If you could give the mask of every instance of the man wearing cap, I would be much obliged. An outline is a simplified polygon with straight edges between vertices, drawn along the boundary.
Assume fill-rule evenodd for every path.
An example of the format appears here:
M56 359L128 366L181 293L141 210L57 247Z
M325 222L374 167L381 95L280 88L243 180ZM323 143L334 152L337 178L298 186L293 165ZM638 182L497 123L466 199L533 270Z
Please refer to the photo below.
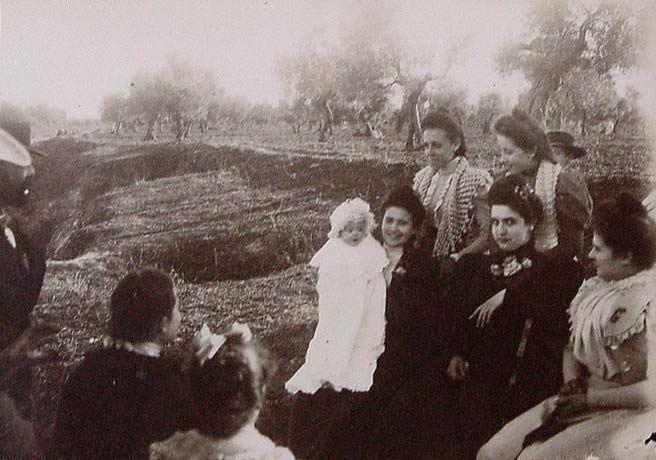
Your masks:
M574 139L572 135L563 131L551 131L547 133L547 137L552 150L554 153L558 162L563 169L571 169L571 163L575 160L584 157L587 153L584 149L574 144Z
M567 132L561 131L551 131L546 133L551 149L554 154L559 165L570 174L583 189L581 195L587 202L586 209L593 210L593 202L583 175L573 167L573 161L582 158L587 154L586 150L580 147L575 145L573 136ZM583 247L588 247L592 237L591 230L591 216L589 216L584 228L584 234L582 243ZM576 256L578 258L584 255L584 251Z
M45 272L45 250L37 246L23 229L20 223L12 214L12 210L25 204L29 196L31 179L35 172L30 154L26 147L4 130L0 128L0 378L5 375L8 367L24 358L24 349L29 341L30 314L38 300ZM35 446L34 434L31 423L22 418L12 398L4 392L0 392L0 457L16 459L33 458Z
M25 147L4 130L0 129L0 350L4 350L18 338L29 326L29 315L38 300L45 271L45 256L43 248L37 248L12 213L12 209L26 204L29 197L31 180L35 172L30 154Z

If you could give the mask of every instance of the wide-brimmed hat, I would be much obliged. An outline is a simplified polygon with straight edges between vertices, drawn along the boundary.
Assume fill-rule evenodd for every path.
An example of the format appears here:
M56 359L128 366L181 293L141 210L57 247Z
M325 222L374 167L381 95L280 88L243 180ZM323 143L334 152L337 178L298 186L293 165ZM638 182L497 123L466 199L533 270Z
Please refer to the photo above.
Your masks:
M562 131L552 131L547 133L547 137L549 141L550 145L558 147L562 149L569 158L576 159L581 158L587 154L586 150L578 146L574 145L574 137L569 133Z
M47 154L35 148L31 144L31 127L29 122L16 120L0 119L0 128L4 130L20 143L31 153L46 158Z
M0 160L8 162L21 167L28 167L32 165L32 158L27 148L20 142L4 130L0 128Z

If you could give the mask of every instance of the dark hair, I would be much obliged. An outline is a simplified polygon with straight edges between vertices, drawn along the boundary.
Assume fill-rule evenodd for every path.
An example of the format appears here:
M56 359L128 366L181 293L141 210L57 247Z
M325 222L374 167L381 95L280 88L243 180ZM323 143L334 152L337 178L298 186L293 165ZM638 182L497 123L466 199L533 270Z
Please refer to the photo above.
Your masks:
M7 205L17 207L21 207L28 203L34 174L34 168L31 166L20 166L8 161L0 160L0 205ZM25 175L20 183L16 183L17 176Z
M381 215L383 216L387 209L391 207L397 207L405 209L410 213L414 229L419 229L425 220L426 216L426 210L416 194L410 186L404 185L392 189L384 198L380 208Z
M226 340L213 358L200 365L197 361L191 367L190 376L197 417L197 428L202 433L215 438L227 438L244 426L262 406L265 394L265 386L272 372L272 364L267 352L252 339L245 343L242 335L237 333L228 333Z
M594 230L600 235L606 245L610 247L615 255L632 255L632 262L638 269L643 270L650 268L656 261L656 224L648 215L647 211L638 199L626 193L620 193L617 197L606 200L594 207L593 218Z
M174 285L169 275L163 271L153 268L147 268L131 272L121 279L112 293L110 307L111 311L110 328L110 333L113 338L129 341L146 341L156 337L161 326L162 319L171 317L175 303Z
M496 120L493 127L495 133L509 138L515 145L527 153L535 152L540 159L544 159L556 163L555 157L552 151L546 134L538 122L527 113L516 108L509 114L503 115Z
M510 175L499 179L493 183L488 193L488 201L490 208L494 205L504 205L509 207L522 216L527 223L536 223L541 219L543 212L543 203L527 181L522 177L518 175Z
M466 150L466 145L464 136L461 127L449 117L445 110L429 112L422 121L422 130L425 131L429 129L439 129L445 132L446 136L451 142L453 144L459 143L459 146L454 153L454 156L465 156Z

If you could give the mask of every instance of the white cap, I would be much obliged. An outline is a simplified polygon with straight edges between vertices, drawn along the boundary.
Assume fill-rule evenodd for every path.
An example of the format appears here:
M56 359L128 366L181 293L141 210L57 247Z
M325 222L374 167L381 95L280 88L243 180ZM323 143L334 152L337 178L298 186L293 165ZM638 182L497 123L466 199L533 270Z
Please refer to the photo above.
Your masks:
M330 238L338 238L341 230L345 227L348 222L355 222L363 220L367 223L367 233L372 232L374 225L374 215L370 212L370 208L369 204L360 198L348 199L339 205L333 212L330 217L331 229L327 236Z
M32 165L32 160L31 156L26 148L12 136L0 128L0 160L9 162L18 166L26 167Z

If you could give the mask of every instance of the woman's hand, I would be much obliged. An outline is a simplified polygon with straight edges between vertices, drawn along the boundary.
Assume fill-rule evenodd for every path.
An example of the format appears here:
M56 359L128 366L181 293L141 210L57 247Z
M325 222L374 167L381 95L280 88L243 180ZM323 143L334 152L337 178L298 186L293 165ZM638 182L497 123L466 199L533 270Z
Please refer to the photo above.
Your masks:
M475 318L476 320L476 327L481 328L485 327L489 323L494 312L502 305L506 291L505 289L491 297L478 307L477 307L469 318L471 320Z
M447 369L447 373L450 378L455 381L459 381L463 380L466 376L468 372L469 368L469 363L463 358L459 356L454 356L451 360Z

